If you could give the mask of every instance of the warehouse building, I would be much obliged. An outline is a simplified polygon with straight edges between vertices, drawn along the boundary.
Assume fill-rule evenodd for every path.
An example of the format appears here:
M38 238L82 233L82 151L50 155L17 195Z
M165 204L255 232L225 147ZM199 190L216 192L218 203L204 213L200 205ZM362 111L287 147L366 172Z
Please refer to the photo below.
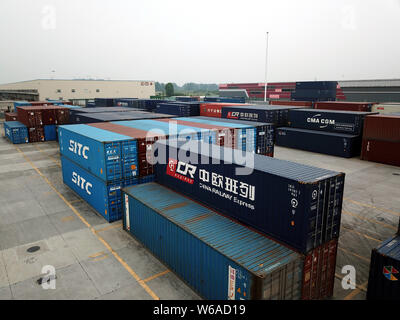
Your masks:
M155 81L149 81L97 80L63 80L39 79L37 80L25 81L0 85L0 90L36 90L39 95L39 100L44 100L48 99L57 100L85 100L97 98L148 98L155 95Z

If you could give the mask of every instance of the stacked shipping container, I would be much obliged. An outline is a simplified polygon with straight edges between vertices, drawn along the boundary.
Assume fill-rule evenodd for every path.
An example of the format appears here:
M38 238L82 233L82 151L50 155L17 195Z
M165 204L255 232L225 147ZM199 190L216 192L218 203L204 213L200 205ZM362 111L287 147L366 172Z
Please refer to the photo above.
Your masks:
M276 136L276 141L277 145L309 151L321 153L348 158L354 157L360 155L364 118L371 113L365 112L353 112L324 110L306 109L292 109L289 113L289 122L290 128L278 128Z
M373 115L365 117L364 130L361 159L364 160L382 163L391 165L400 166L400 116L390 115Z
M153 143L159 139L163 139L180 136L186 139L201 139L208 142L217 143L217 133L200 124L194 127L179 124L175 121L176 127L172 126L167 120L138 120L134 121L121 121L109 123L95 123L88 125L72 125L59 127L59 134L60 152L63 157L62 161L64 182L90 204L110 222L119 219L121 215L121 202L117 201L121 187L141 183L144 178L147 182L154 172L153 165L147 160L147 152L151 152ZM237 125L239 129L245 125ZM158 133L152 132L158 129Z
M300 298L305 299L319 299L332 296L337 252L337 239L340 229L340 218L343 194L344 174L337 173L255 155L254 167L244 165L251 173L247 175L236 175L236 169L243 168L243 163L239 165L235 159L227 158L228 150L224 148L218 148L216 153L212 153L210 145L195 143L158 141L155 149L166 150L165 163L156 163L156 172L157 182L199 201L223 214L240 221L264 234L290 246L302 254L302 261L298 271L301 275ZM149 238L158 237L158 233L150 234L146 230L140 231L134 227L132 231L130 224L133 219L135 224L145 221L140 217L130 215L133 209L132 202L138 201L143 203L144 197L132 200L139 188L132 188L134 195L127 189L125 197L125 206L124 227L146 245L202 295L208 298L197 285L200 280L209 277L208 272L199 278L186 276L188 272L179 268L169 254L160 256L157 248L151 244ZM201 219L195 216L191 219L179 215L178 211L188 212L191 206L185 197L183 202L160 205L160 210L151 205L148 213L143 212L144 217L155 214L163 216L167 213L188 223L186 230L192 234L191 224L207 220L209 215L202 209ZM229 295L225 287L218 286L219 299L226 299ZM176 155L183 154L188 150L192 151L190 160L175 159ZM155 184L150 190L158 190L148 198L156 198L158 194L166 191ZM235 236L228 234L224 237L227 243L234 242ZM181 244L185 247L193 247L192 240L187 239ZM153 220L153 225L159 225L164 218L158 216ZM179 248L170 247L171 256L178 255ZM236 296L236 298L271 298L259 295L250 297ZM188 261L186 268L196 268L192 261ZM168 199L180 198L178 195L169 195ZM218 247L210 243L211 249L218 251ZM139 202L133 205L144 208ZM175 233L164 237L176 237ZM240 270L232 266L234 273ZM219 257L214 264L220 265ZM290 298L283 295L281 299ZM202 150L197 153L192 150ZM206 230L213 228L212 224ZM220 272L222 277L223 267Z
M17 107L18 119L20 122L27 126L28 130L29 138L29 142L42 142L46 140L53 140L56 135L56 125L64 124L69 123L69 109L63 107L51 105L52 106L41 106L23 106ZM48 132L47 139L46 138L45 132Z
M23 124L17 121L8 121L4 123L4 129L6 138L8 138L13 144L17 144L28 143L29 141L28 131L27 127Z
M161 103L157 105L157 112L160 113L168 114L182 117L199 116L200 114L200 103L198 102L169 102L167 103Z

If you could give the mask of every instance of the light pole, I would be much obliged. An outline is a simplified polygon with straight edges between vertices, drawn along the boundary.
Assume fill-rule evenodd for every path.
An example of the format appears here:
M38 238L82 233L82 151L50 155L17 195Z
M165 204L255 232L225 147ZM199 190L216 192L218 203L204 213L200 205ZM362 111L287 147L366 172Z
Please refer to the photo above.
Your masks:
M268 48L269 36L269 32L267 32L266 45L266 54L265 71L265 87L264 98L264 102L268 101L267 100L267 88L268 84L267 82L268 76L267 78L268 66Z

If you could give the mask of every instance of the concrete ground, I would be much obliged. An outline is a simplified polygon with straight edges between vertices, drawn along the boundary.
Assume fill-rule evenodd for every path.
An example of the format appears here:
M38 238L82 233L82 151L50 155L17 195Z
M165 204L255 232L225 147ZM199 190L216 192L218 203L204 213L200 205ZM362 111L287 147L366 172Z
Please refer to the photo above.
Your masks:
M143 247L122 230L121 222L109 224L62 183L58 144L53 142L19 145L12 145L2 136L0 142L0 299L196 299L200 299L197 295ZM396 232L400 214L400 168L362 161L358 159L344 159L312 153L276 147L276 158L289 160L346 173L345 194L340 241L337 264L334 299L365 299L371 249ZM356 272L356 290L343 290L341 284L342 266L354 265ZM45 290L39 284L45 270L41 270L46 264L56 268L56 290Z

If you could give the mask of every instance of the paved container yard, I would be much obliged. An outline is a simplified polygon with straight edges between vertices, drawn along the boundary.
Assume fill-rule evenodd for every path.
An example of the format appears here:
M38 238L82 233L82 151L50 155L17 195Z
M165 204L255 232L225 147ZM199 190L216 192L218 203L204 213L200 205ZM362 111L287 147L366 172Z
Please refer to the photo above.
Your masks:
M0 139L0 299L193 299L200 299L195 293L136 241L123 231L121 221L109 224L68 188L62 182L58 144L54 142L13 145L6 140L3 133ZM277 147L274 157L346 173L345 192L336 274L334 299L365 300L371 249L396 232L400 214L400 168L355 159L346 159ZM56 290L44 290L38 281L42 276L42 268L45 264L56 268ZM342 267L348 265L355 266L357 289L345 290L341 287Z

